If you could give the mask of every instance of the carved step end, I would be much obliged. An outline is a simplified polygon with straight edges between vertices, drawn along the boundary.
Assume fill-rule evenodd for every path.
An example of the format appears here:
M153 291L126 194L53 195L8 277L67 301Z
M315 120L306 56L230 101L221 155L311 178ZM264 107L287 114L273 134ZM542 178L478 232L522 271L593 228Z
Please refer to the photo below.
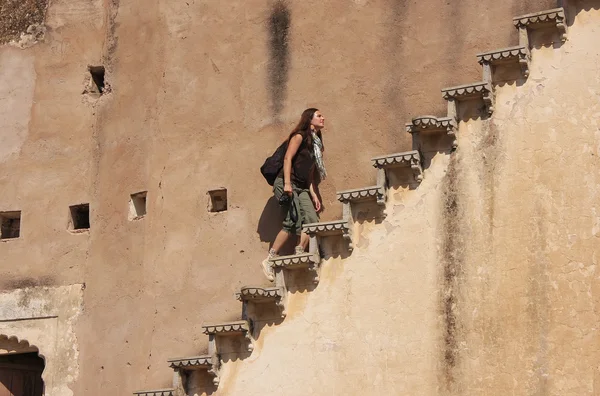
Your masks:
M385 169L401 167L405 167L410 168L414 175L415 181L420 182L423 180L423 173L420 154L417 150L376 157L371 160L374 167L380 169Z
M350 226L347 220L335 220L337 221L324 222L307 224L303 225L303 231L309 235L310 237L317 236L321 237L341 235L348 243L348 248L350 252L353 250L353 245Z
M249 323L243 319L242 321L237 321L211 325L203 325L203 333L207 335L212 335L216 334L223 335L245 333L249 331Z
M404 152L375 157L371 159L373 167L381 169L382 168L392 167L397 166L404 166L409 167L412 162L416 161L420 162L420 153L416 150Z
M159 389L161 390L157 390L139 391L133 392L134 395L141 396L175 396L175 390L173 389Z
M482 97L492 92L492 88L490 82L477 82L442 89L443 98L448 99L465 100L473 98Z
M523 76L527 78L529 74L529 65L531 57L529 48L523 45L515 46L477 54L478 61L483 67L494 66L509 63L517 63L520 65ZM489 81L491 81L491 74L489 77Z
M174 358L168 360L169 366L173 369L178 369L186 371L190 371L208 369L212 368L212 360L211 356L207 355L203 355L201 356L192 357L184 358Z
M270 260L275 268L279 267L286 268L309 267L319 263L318 262L315 257L312 253L304 253L302 254L293 255L285 256L280 256Z
M486 81L445 88L441 90L444 99L452 103L468 100L481 98L485 104L489 115L493 113L494 100L493 95L493 89L490 81ZM449 113L456 115L457 111L455 109L451 111L449 109Z
M337 220L337 221L314 223L308 224L303 225L303 231L310 236L327 236L340 235L347 234L349 229L348 222L344 220Z
M561 40L564 42L567 38L567 28L565 10L562 8L557 8L519 16L513 18L513 23L516 28L523 29L539 29L549 27L556 27L561 35Z
M278 287L267 288L246 286L241 288L239 292L236 293L236 298L240 301L267 302L272 301L276 301L282 298L283 294L283 290Z
M201 355L193 357L168 359L168 363L171 368L178 372L184 372L206 370L208 374L212 375L213 379L212 381L215 386L219 386L220 379L219 375L220 369L220 362L218 356Z
M337 192L337 198L339 202L346 203L359 202L363 201L372 200L376 200L380 204L385 204L385 188L381 186L371 186Z
M425 115L423 116L419 116L412 119L411 122L406 124L406 131L410 133L429 132L444 132L448 134L454 134L456 127L456 122L453 118L449 117L437 117L429 115Z

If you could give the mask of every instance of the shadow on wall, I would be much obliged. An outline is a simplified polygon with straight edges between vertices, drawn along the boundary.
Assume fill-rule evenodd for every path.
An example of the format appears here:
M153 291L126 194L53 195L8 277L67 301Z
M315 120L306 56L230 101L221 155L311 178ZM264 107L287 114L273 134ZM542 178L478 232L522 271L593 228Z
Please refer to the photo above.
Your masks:
M271 247L277 235L282 228L282 224L285 218L285 211L279 204L275 197L273 195L266 203L259 219L257 229L261 242L269 242L269 248ZM280 255L292 254L298 241L298 237L290 237L282 248Z
M259 234L261 242L269 242L271 246L277 234L281 230L284 217L284 212L273 195L266 203L259 220L257 228L257 233Z
M197 370L190 373L185 380L185 389L187 389L188 393L194 395L199 394L204 394L208 396L212 395L216 392L217 388L213 383L213 376L209 374L205 371Z
M577 15L578 14L583 11L589 11L593 9L600 10L600 2L597 0L564 0L559 2L560 6L564 7L566 11L567 23L568 26L572 26Z
M266 203L259 220L257 228L257 232L259 235L261 242L269 242L269 248L271 247L277 235L282 228L282 224L285 218L285 212L273 195ZM291 237L287 241L282 248L281 255L292 254L297 243L297 238Z
M290 28L291 14L284 0L279 0L275 2L271 11L268 23L269 39L269 62L268 67L269 89L271 97L271 108L276 119L278 119L284 106L284 102L286 98L287 85L289 70L289 32Z

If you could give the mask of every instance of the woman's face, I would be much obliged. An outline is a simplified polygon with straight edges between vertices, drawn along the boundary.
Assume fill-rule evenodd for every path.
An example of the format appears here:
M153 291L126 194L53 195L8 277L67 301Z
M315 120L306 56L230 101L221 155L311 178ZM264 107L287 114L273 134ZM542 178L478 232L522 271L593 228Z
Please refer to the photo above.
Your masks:
M316 111L313 116L312 120L311 121L311 125L320 130L320 129L324 127L324 118L320 111Z

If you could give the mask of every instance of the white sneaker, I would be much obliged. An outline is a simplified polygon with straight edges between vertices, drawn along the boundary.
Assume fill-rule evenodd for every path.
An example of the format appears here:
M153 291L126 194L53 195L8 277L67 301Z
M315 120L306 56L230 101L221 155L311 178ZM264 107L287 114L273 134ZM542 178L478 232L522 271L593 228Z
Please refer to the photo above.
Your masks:
M262 261L261 266L264 274L269 281L273 282L275 278L273 269L270 260L277 257L278 255L271 249L269 252L268 257L264 260Z
M297 255L304 254L305 252L303 247L299 245L295 247L295 254Z

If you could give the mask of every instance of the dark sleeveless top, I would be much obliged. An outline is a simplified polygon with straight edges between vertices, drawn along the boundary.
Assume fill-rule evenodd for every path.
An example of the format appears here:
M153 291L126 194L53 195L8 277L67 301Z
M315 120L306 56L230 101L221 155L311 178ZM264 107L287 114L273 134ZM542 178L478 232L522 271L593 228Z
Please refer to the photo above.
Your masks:
M304 137L292 161L291 181L296 186L303 189L308 189L310 186L310 181L311 173L315 164L314 152L311 148ZM297 134L302 135L299 131L297 133L291 136L289 140ZM283 177L283 168L278 177Z

